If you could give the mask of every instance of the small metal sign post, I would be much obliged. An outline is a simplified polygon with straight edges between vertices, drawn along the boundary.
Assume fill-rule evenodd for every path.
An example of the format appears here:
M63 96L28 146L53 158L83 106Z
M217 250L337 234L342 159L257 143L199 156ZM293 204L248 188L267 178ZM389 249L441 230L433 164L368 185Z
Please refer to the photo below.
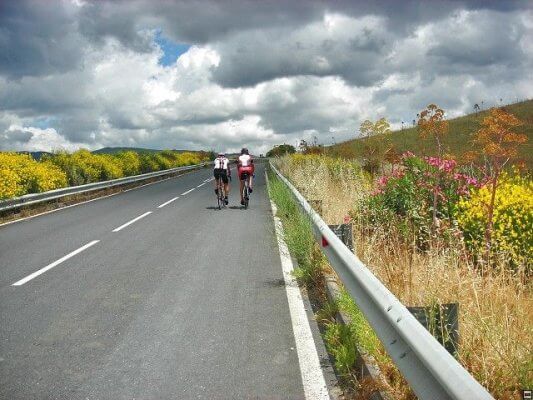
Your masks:
M328 225L329 227L353 253L354 250L353 243L352 224L346 223L335 225Z
M446 349L452 356L457 357L459 341L459 325L458 321L459 307L459 303L450 303L446 304L435 304L434 306L420 307L406 307L410 312Z
M314 211L320 215L322 215L322 200L315 200L311 199L308 201Z

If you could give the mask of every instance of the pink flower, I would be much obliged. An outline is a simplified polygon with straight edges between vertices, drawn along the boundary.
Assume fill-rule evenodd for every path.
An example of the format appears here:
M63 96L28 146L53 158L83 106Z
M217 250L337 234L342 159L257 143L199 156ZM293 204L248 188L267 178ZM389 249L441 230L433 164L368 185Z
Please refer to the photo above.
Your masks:
M443 171L449 173L455 168L457 164L455 160L441 159L437 157L424 157L424 159L428 164L434 167L438 168L438 170Z
M386 175L379 177L377 182L379 186L383 187L387 184L389 179Z

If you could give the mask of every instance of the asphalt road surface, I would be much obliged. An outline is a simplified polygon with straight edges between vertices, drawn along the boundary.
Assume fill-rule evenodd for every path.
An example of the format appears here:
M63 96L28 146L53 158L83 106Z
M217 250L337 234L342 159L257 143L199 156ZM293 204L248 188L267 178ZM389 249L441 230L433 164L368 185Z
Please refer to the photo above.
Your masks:
M248 399L305 398L299 360L264 176L263 167L259 166L249 210L241 209L234 180L228 209L217 210L210 170L206 169L102 199L0 227L0 399Z

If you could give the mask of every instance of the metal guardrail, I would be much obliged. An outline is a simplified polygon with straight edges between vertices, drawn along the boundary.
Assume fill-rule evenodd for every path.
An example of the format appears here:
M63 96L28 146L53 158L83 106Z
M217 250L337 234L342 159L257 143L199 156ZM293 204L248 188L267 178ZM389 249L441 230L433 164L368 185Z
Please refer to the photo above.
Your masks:
M201 168L211 163L207 162L188 166L178 167L161 171L157 171L138 175L82 185L63 188L40 193L30 194L11 199L0 201L0 212L6 211L57 199L68 195L81 194L89 192L142 181L156 177L168 175L178 172Z
M428 400L452 399L459 400L493 399L486 389L471 376L460 364L416 319L407 309L338 238L293 185L270 163L271 168L293 193L301 207L311 220L315 237L322 246L322 250L340 279L367 319L392 359L419 399Z

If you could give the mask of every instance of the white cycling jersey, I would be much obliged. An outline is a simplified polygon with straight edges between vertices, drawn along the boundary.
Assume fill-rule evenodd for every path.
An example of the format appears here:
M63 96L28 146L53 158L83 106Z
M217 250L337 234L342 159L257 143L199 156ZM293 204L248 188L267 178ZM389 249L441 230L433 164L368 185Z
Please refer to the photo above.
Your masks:
M252 158L250 155L246 154L243 154L238 157L238 162L242 167L246 167L251 166L252 162Z
M224 157L217 157L214 162L214 169L222 169L227 170L228 168L229 162L228 158Z

